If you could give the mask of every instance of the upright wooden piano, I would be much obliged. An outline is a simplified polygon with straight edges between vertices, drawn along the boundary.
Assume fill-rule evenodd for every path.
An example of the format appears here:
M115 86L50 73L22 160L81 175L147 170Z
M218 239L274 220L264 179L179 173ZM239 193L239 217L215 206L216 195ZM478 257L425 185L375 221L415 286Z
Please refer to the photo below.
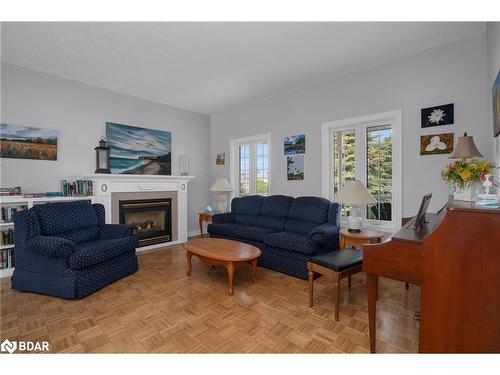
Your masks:
M500 208L477 208L473 202L454 201L451 197L446 206L437 213L426 215L426 223L417 232L413 228L413 219L398 232L382 244L363 245L364 255L363 270L367 275L370 346L371 353L375 353L376 335L376 305L378 276L386 277L421 286L419 352L424 353L500 353Z

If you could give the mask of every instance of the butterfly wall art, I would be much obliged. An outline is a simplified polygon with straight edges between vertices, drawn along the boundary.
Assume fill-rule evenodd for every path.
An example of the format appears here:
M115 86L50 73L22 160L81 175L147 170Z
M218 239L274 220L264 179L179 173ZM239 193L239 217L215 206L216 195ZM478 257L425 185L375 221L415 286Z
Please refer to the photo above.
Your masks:
M424 135L420 136L420 155L450 154L453 150L454 138L454 133L441 133L443 134Z

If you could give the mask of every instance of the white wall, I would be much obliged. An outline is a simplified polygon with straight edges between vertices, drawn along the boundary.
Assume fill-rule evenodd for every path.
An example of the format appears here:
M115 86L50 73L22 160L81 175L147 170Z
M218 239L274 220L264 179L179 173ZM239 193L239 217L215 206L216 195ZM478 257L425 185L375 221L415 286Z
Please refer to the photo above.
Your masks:
M209 154L209 117L157 103L41 73L2 62L1 100L1 121L6 123L46 128L58 129L58 161L23 160L19 159L1 159L1 186L21 186L25 192L60 191L60 180L92 173L95 169L95 151L99 138L105 134L105 121L169 131L172 131L172 174L177 174L178 162L178 155L187 153L190 157L190 174L197 177L190 182L188 204L189 231L197 230L197 213L205 207L210 197L208 192L209 176L209 164L207 158Z
M448 155L419 156L419 135L454 131L456 139L466 131L473 136L478 149L488 158L492 158L491 124L486 121L486 35L482 33L474 36L375 67L369 70L354 73L343 77L317 82L293 91L284 93L211 116L211 181L222 176L229 177L229 166L215 166L215 156L216 152L225 152L228 161L230 139L268 132L272 132L272 194L288 194L293 196L321 194L321 123L329 121L400 109L403 113L403 216L415 215L422 196L431 191L434 195L431 209L436 209L444 204L448 195L447 185L440 179L440 173L449 161ZM286 181L286 162L283 152L282 140L284 136L306 133L305 181ZM455 102L455 124L429 129L420 129L420 109L425 107Z
M492 106L492 86L500 69L500 22L489 22L486 29L487 39L487 121L492 129L493 125ZM500 166L500 136L495 138L494 139L494 159L497 166ZM496 176L498 181L500 181L500 170L497 170Z

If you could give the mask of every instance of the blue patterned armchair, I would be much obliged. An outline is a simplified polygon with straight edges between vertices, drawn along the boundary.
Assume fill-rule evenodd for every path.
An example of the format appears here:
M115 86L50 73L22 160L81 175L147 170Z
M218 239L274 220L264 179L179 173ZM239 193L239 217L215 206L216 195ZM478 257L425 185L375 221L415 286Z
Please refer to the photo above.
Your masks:
M208 225L208 231L211 237L217 237L231 239L252 244L260 248L262 253L258 260L259 265L301 278L307 279L307 262L315 255L339 249L339 240L340 208L338 204L319 197L301 197L295 198L282 195L274 195L269 197L257 196L247 196L233 199L231 203L231 212L213 216L213 223Z
M15 233L14 231L16 265L12 278L12 288L21 291L32 292L73 299L84 297L109 284L136 271L138 266L135 250L139 243L130 225L105 224L104 205L85 202L66 202L37 205L30 209L16 213L14 217Z

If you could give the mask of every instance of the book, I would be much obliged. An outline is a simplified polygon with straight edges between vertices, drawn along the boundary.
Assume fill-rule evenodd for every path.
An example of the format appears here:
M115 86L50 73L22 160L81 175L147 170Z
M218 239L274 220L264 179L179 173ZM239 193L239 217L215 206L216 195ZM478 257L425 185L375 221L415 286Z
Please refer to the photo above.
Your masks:
M91 180L78 180L69 182L66 180L61 180L61 190L60 194L63 196L89 196L93 195L93 185Z

